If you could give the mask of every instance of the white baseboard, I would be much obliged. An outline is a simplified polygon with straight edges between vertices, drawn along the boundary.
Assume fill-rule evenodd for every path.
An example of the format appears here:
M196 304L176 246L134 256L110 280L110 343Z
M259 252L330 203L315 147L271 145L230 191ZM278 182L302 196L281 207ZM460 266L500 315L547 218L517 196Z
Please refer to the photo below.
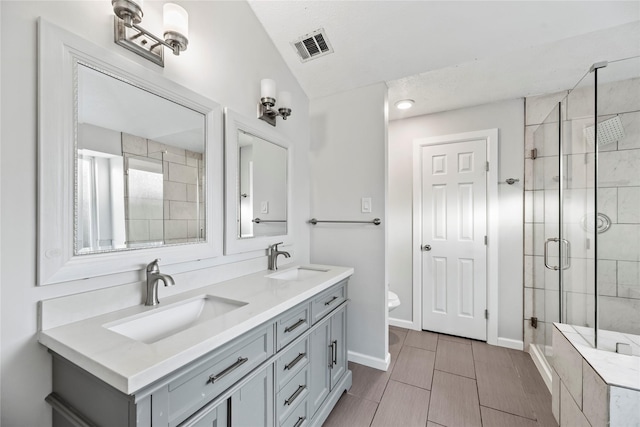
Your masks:
M552 377L551 368L545 356L541 352L537 345L529 345L529 353L534 363L546 385L550 392L552 393Z
M389 317L389 325L392 326L408 329L415 330L419 330L419 328L415 326L413 322L411 321L401 319L397 319Z
M524 342L520 340L516 340L505 338L498 337L497 341L497 345L499 346L522 351L524 350Z
M348 360L352 362L367 366L373 368L384 371L387 371L390 365L390 353L387 352L384 360L359 353L351 351L348 351Z

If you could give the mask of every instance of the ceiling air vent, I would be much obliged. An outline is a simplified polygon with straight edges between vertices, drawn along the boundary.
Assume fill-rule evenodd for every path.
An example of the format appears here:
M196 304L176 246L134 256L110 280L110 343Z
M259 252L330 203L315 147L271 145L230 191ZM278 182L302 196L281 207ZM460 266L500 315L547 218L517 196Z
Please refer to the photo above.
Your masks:
M304 62L334 52L329 42L324 29L319 29L311 33L305 35L296 40L291 43L303 63Z

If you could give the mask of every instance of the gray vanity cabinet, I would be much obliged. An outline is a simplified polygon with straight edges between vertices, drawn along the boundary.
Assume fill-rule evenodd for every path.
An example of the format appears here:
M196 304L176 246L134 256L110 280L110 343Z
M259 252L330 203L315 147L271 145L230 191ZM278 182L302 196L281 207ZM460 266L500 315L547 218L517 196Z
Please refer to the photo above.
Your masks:
M53 392L46 398L53 408L53 426L60 427L116 426L121 427L275 427L308 427L321 425L343 392L351 386L351 374L347 368L346 333L347 300L344 280L218 348L131 395L125 394L53 352Z
M273 427L273 364L262 369L248 381L244 381L230 396L222 400L218 399L203 408L183 423L179 427L225 427L229 425L236 427L253 427L260 426Z
M310 392L309 396L310 412L312 417L322 405L329 394L337 385L347 371L346 330L346 305L344 305L328 317L321 321L310 337L311 356L310 361Z

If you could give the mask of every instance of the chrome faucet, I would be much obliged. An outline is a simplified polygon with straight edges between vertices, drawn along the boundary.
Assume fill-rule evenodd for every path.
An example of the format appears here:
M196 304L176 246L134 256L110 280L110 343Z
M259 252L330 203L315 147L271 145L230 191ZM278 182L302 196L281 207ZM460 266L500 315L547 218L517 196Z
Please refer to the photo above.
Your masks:
M284 255L287 259L291 255L285 251L279 251L277 246L284 242L280 242L275 244L270 245L268 249L268 270L278 270L277 263L277 259L278 255Z
M175 285L174 279L169 275L160 273L158 262L161 259L155 259L154 261L147 265L146 270L147 283L146 288L146 297L145 306L154 306L159 304L158 293L158 281L162 281L166 287Z

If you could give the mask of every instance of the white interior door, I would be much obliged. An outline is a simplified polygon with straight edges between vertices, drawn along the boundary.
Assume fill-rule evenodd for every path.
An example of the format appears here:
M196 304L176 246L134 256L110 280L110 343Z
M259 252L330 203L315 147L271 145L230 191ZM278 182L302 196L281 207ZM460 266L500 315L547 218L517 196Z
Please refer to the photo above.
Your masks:
M467 139L433 145L433 140L416 140L414 154L417 159L414 181L417 187L414 197L418 234L420 241L415 243L416 259L419 263L422 298L422 329L482 340L488 339L485 312L487 305L487 249L485 237L487 233L487 142L485 138Z

